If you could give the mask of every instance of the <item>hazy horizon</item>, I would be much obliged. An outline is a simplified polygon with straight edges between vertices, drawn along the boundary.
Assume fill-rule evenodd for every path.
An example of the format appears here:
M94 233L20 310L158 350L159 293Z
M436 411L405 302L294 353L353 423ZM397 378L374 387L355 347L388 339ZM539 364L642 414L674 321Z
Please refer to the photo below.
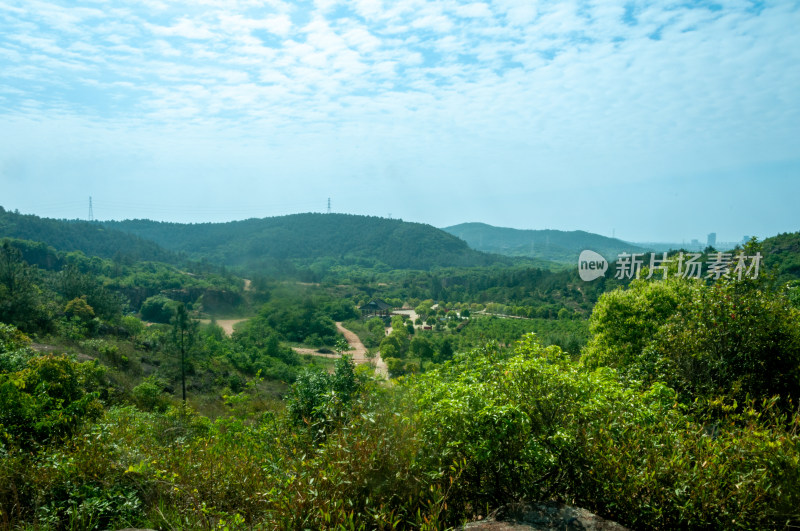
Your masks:
M740 241L745 234L762 238L799 229L796 203L800 185L800 2L667 3L410 0L219 1L101 0L13 2L0 2L0 202L5 208L52 218L87 219L90 195L95 219L150 219L181 222L211 222L326 210L328 197L334 212L392 217L443 227L473 221L519 229L583 230L632 242L688 242L716 231L718 241Z
M482 221L465 221L445 226L433 226L442 230L464 224L482 224L497 228L520 230L524 231L549 230L566 232L581 231L599 235L629 243L678 244L690 244L693 239L697 240L705 246L708 235L700 235L687 238L659 240L628 240L618 237L614 234L605 234L582 229L562 229L554 227L542 228L520 227L507 227L489 224ZM203 221L181 222L148 218L100 219L93 215L93 207L91 213L87 202L86 208L87 212L87 217L62 217L42 216L33 212L24 212L0 204L5 211L16 212L22 215L36 215L40 217L52 219L61 219L69 221L89 221L89 214L92 214L92 221L101 222L111 222L120 221L143 220L158 222L195 224L212 223L224 223L242 221L249 219L262 219L266 217L274 217L307 214L324 214L328 212L318 211L298 212L283 214L276 216L253 217L220 221ZM752 235L744 235L737 239L726 240L717 234L717 243L741 244L743 237ZM331 212L333 214L358 215L373 216L370 214L354 214L343 212ZM404 221L420 223L426 222L394 217L390 219L398 219ZM766 237L778 235L776 234L766 235ZM377 215L377 217L388 217Z

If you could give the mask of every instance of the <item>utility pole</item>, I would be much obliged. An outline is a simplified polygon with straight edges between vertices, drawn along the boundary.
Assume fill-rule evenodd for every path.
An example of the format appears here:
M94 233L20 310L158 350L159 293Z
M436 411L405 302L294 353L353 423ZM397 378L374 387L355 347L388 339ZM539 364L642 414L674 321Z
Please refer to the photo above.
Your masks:
M331 203L330 196L327 201L327 213L330 214L331 212Z
M89 200L89 214L88 219L91 223L94 219L93 218L93 216L92 198L90 195Z

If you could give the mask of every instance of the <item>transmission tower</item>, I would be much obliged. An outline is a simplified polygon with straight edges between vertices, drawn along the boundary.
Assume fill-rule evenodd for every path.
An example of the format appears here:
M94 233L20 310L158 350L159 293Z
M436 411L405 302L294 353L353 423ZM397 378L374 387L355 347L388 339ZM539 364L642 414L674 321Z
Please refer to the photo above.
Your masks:
M93 221L93 213L92 198L90 195L89 200L89 212L88 219L90 222Z
M331 212L331 202L330 198L328 198L327 203L327 213L330 214Z

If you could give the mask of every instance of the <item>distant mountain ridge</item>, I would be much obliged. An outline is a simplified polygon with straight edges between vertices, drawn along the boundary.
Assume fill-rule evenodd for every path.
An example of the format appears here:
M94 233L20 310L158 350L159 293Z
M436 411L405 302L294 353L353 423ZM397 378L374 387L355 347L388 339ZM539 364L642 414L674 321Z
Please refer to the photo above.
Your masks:
M645 252L647 249L624 241L583 231L537 230L527 230L497 227L483 223L472 222L446 227L442 230L458 237L467 242L471 248L481 251L517 257L526 257L562 263L576 263L581 250L590 249L601 254L610 261L615 259L619 253Z
M80 251L89 256L96 256L104 258L120 258L137 261L157 261L174 264L178 259L175 255L153 242L128 233L109 228L98 222L43 218L33 215L8 211L0 206L0 238L9 238L41 242L57 250L67 252Z
M206 259L215 263L244 268L274 267L276 262L295 261L306 265L325 260L330 264L360 264L369 267L381 265L397 269L429 269L439 267L459 267L482 266L498 263L511 263L508 259L473 250L461 239L429 225L393 219L359 215L306 213L275 217L218 223L185 224L135 220L104 222L105 226L150 240L173 252L182 253L193 259Z

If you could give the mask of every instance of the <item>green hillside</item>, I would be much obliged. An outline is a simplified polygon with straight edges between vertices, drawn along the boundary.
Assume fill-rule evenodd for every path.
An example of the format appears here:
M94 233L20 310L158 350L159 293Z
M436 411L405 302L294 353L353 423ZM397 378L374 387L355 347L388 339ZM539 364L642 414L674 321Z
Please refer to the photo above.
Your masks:
M522 256L562 263L576 263L581 250L590 249L600 253L612 261L620 252L644 252L644 249L624 241L582 231L538 230L524 230L491 226L483 223L465 223L441 229L464 240L475 250L511 256Z
M507 260L470 249L465 242L429 225L375 217L340 214L323 214L307 213L276 217L219 223L185 224L132 220L104 223L106 227L121 230L153 241L174 252L186 253L188 257L252 270L274 268L276 263L289 261L307 266L323 260L328 266L338 264L388 267L395 269L429 269L439 267L460 267L483 266Z
M762 243L762 252L765 266L775 274L779 281L783 281L796 280L800 279L800 232L786 233L767 238Z
M109 228L97 222L90 222L75 220L62 220L43 218L33 215L26 215L8 211L0 206L0 238L9 238L42 243L64 252L80 251L89 256L120 259L127 261L158 261L172 263L176 262L176 256L155 243L131 234Z

